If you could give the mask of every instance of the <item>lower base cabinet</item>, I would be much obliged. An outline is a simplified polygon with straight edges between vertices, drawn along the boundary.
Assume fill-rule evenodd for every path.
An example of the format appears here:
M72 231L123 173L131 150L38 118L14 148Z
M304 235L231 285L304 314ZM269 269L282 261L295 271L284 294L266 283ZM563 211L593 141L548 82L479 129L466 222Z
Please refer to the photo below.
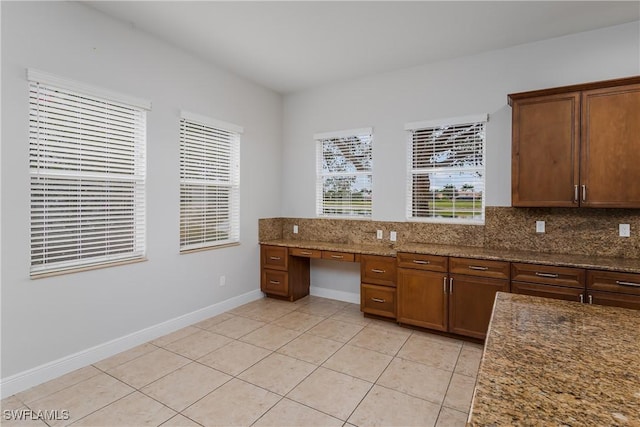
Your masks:
M447 331L448 307L447 288L448 284L446 274L436 272L399 268L398 273L398 312L397 319L399 323L443 331Z
M396 289L392 287L362 283L361 286L361 311L373 315L391 318L396 318Z

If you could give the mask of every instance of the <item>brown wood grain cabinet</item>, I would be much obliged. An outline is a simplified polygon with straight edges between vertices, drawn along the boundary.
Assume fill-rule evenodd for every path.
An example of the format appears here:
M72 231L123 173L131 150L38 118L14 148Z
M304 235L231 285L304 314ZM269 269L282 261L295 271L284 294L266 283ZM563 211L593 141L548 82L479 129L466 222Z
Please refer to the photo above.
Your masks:
M584 269L576 268L541 265L525 263L511 263L511 292L529 295L573 301L585 302L585 279L586 273Z
M278 246L261 245L261 290L269 296L286 299L290 301L294 301L309 294L310 278L309 261L309 257L293 256L290 253L290 248Z
M512 111L512 205L518 207L579 207L640 208L640 186L630 184L640 182L640 149L640 76L628 78L513 94L508 96Z
M587 302L594 304L613 306L635 309L640 309L640 274L593 270L587 271Z
M396 264L396 258L394 257L371 255L360 255L361 275L361 312L395 319L397 303L396 300L396 281L397 277Z

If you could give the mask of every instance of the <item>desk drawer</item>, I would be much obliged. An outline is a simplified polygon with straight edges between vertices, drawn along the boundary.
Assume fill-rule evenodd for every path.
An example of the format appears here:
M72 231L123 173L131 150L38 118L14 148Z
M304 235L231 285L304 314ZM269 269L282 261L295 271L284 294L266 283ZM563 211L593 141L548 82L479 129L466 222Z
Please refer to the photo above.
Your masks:
M390 287L365 284L361 284L361 311L367 313L385 317L396 318L396 289Z
M450 258L450 274L460 274L474 276L502 279L509 279L510 273L509 262L476 259L464 258Z
M640 295L640 274L626 273L607 271L603 271L589 270L587 273L587 287L588 289L634 295Z
M448 273L448 258L445 256L440 256L409 253L397 253L397 263L398 267L434 271Z
M287 297L288 295L289 288L288 283L288 273L283 271L271 270L264 269L262 273L261 290L266 293L278 295Z
M289 248L289 255L294 256L312 258L321 258L322 254L323 253L319 250L306 249L296 248Z
M393 257L366 255L362 255L360 260L361 266L361 281L365 283L396 287L396 259Z
M584 289L585 279L585 269L562 267L520 263L512 263L512 273L511 277L512 281L563 286Z
M261 264L262 268L267 268L271 269L284 270L286 271L288 268L288 252L287 247L274 246L262 245L261 248Z
M325 259L335 260L338 261L353 262L355 261L355 257L354 253L341 252L327 251L322 251L322 258Z

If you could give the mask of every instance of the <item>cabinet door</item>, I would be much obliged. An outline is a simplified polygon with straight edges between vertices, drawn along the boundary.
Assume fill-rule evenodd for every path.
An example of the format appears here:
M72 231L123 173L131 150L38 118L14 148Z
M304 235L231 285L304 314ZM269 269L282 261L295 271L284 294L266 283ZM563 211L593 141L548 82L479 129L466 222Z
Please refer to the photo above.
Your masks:
M406 269L398 269L398 288L397 292L398 306L398 322L443 331L447 331L447 278L445 274L427 271Z
M640 124L640 84L587 91L583 92L582 125L581 168L580 172L581 188L581 205L591 207L611 207L640 208Z
M449 297L449 331L457 334L484 339L486 335L492 313L495 295L498 291L509 292L509 282L505 280L457 275L452 275Z
M543 297L578 302L584 302L584 288L577 288L542 284L538 284L519 282L511 282L511 292L520 294Z
M578 186L580 126L580 91L563 94L544 96L518 100L513 102L512 121L512 206L578 207L575 191Z

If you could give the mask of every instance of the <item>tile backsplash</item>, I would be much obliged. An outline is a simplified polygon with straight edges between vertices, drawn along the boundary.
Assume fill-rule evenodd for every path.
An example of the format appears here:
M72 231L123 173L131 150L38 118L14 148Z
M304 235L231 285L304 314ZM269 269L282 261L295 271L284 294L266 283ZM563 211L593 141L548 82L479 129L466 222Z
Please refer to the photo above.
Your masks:
M315 218L268 218L259 220L259 240L264 241L277 239L321 241L339 243L374 244L397 246L405 243L444 244L568 254L631 258L640 258L640 209L586 209L486 207L485 225L460 225L414 222L401 222ZM618 224L630 224L632 237L618 237ZM545 221L545 233L536 233L536 221ZM392 243L389 239L390 231L397 231L397 241ZM383 230L383 240L376 239L376 230ZM298 225L298 234L293 233L293 225Z

